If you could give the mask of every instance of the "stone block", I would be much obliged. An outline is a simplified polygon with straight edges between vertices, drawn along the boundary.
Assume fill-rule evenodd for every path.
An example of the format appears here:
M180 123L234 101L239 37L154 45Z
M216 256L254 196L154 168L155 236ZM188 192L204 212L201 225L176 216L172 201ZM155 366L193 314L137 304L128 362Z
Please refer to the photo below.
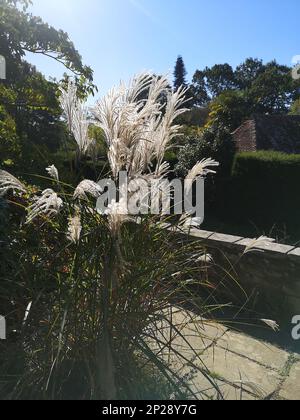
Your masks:
M300 362L299 362L292 366L292 367L289 375L287 379L286 379L280 392L280 397L291 401L299 401L300 399Z

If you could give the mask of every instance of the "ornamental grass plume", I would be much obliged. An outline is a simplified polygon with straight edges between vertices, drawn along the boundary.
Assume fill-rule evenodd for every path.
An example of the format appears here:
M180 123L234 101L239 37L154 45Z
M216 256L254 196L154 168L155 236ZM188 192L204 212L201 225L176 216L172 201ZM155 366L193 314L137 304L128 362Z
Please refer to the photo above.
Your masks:
M50 177L59 182L59 176L57 168L56 169L55 165L52 165L46 168L46 172L48 173Z
M184 308L196 308L195 313L210 316L217 308L214 295L210 300L206 290L211 289L206 267L212 262L201 243L180 238L165 226L165 219L155 216L131 215L126 200L109 201L106 213L97 211L94 204L104 191L96 181L84 179L74 189L60 182L54 165L46 169L49 175L58 181L59 193L49 188L30 199L26 226L31 242L34 225L30 223L39 218L47 223L40 224L35 240L39 243L32 248L21 242L18 269L8 281L20 279L16 286L18 295L27 297L25 307L32 301L25 325L21 329L13 362L7 369L8 375L0 376L0 385L10 398L75 399L167 399L171 394L177 398L206 398L201 389L196 391L186 379L186 368L201 373L206 386L214 389L216 399L223 398L218 382L201 359L201 351L195 351L182 332L185 326L193 326L197 340L204 334L198 318ZM178 117L184 113L187 89L171 90L167 77L158 77L146 72L133 78L129 85L121 84L98 102L92 111L93 123L102 128L107 146L111 180L118 181L120 170L127 173L129 182L139 179L155 182L166 179L170 167L164 160L165 153L180 132L180 126L176 124ZM70 130L74 134L79 154L86 152L89 144L87 115L83 103L78 100L75 85L70 82L67 89L61 91L61 102ZM0 171L0 193L12 189L23 193L25 187L14 177ZM191 181L208 174L218 165L215 161L210 159L199 162L189 175ZM174 321L172 316L174 305L182 315L182 322ZM136 193L120 185L118 193L127 192L130 199ZM178 339L186 344L189 356L181 351Z
M276 332L280 331L280 327L277 322L273 320L261 319L261 323L262 322L265 324L274 331Z
M208 175L209 174L214 174L217 172L209 168L214 167L218 167L219 163L214 160L209 158L210 159L204 159L197 163L189 172L186 178L185 183L185 193L188 194L191 189L194 182L199 176L204 177Z
M133 78L128 87L121 83L118 89L114 88L94 107L93 112L96 122L103 131L108 148L108 157L113 177L116 181L120 172L125 171L128 175L128 183L137 178L145 178L149 183L164 179L168 175L169 165L164 160L165 153L172 144L172 140L179 134L181 127L175 123L179 116L188 111L183 107L186 102L187 88L180 88L175 92L169 88L168 78L154 76L148 73L143 73ZM191 186L198 176L204 176L215 171L208 169L219 164L211 159L206 159L197 164L190 173L190 184ZM114 221L111 225L116 226L117 217L121 216L114 212ZM160 100L163 96L166 100L163 106ZM164 187L162 182L159 187ZM122 223L120 219L120 227Z
M0 170L0 197L5 195L9 190L25 193L26 191L26 187L17 179L13 176L7 172L3 170Z
M75 82L70 79L68 83L68 86L65 90L62 86L60 89L60 104L66 118L68 126L70 132L72 132L73 125L74 113L75 111L78 107L77 88Z
M67 237L69 240L75 244L77 244L79 241L81 236L82 228L81 221L80 212L77 212L74 217L70 217L69 221Z
M83 180L76 188L74 193L73 196L74 200L79 199L88 199L88 195L93 196L91 197L97 198L100 196L103 191L101 187L95 182L90 180Z
M72 126L72 132L76 141L78 146L79 156L83 156L86 155L93 143L92 139L89 136L89 126L90 124L88 120L88 114L87 109L85 109L79 104L74 111Z
M76 83L70 80L66 90L62 86L60 89L60 104L65 116L69 130L69 132L73 135L78 147L77 151L78 151L79 158L87 154L89 148L93 146L93 140L89 136L89 129L88 112L82 101L78 97Z
M244 252L245 255L252 252L264 252L264 250L271 246L275 241L274 239L263 236L260 237L252 240L247 246Z
M93 111L96 121L103 131L108 148L108 155L113 177L117 178L120 171L125 170L130 178L147 173L158 174L166 151L171 141L179 132L181 126L173 125L176 118L187 111L183 106L186 100L187 89L181 88L175 93L168 89L168 81L166 77L156 77L144 72L132 80L127 88L123 83L116 89L112 89L103 99L98 102ZM166 95L166 105L163 113L163 107L159 99L162 95ZM156 158L157 162L153 169L153 162Z
M63 206L63 202L61 198L59 198L57 194L51 189L45 189L40 197L34 197L33 201L34 201L32 205L28 208L28 215L26 223L28 224L38 217L39 217L43 214L46 218L50 218L58 214Z

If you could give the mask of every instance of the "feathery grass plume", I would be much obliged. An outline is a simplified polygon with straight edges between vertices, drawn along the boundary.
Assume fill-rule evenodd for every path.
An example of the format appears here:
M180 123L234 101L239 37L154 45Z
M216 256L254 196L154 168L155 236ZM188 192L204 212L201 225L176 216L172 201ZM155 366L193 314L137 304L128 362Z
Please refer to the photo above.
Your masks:
M197 163L191 170L188 174L185 181L185 192L188 193L191 189L195 180L200 176L203 177L211 173L213 174L217 173L213 170L209 168L214 167L218 167L219 163L214 160L210 158L208 159L204 159Z
M68 83L67 90L60 86L60 99L59 97L60 104L67 121L68 127L70 132L72 132L74 114L74 110L78 107L77 88L75 82L70 79Z
M144 100L138 99L150 86L151 82L151 77L147 73L134 79L127 88L122 82L118 89L114 88L98 103L94 109L94 115L99 125L103 130L105 135L105 139L109 149L108 156L113 175L116 178L122 169L128 169L130 165L130 161L133 148L141 138L143 134L147 117L146 112L150 113L157 111L157 107L147 107Z
M94 181L88 180L83 180L76 188L73 197L75 199L80 199L87 200L88 198L87 194L91 195L92 197L97 198L100 196L103 191L101 187L96 183Z
M87 109L85 109L81 103L78 103L76 107L74 108L72 126L72 132L78 147L79 156L86 155L88 151L92 144L92 141L89 136L89 129L88 114Z
M158 77L147 73L143 73L132 80L127 87L123 82L118 88L112 89L103 99L99 101L93 111L97 123L103 129L109 150L108 156L113 175L116 178L121 170L126 170L130 178L148 172L152 161L156 158L160 168L168 144L178 133L180 127L172 125L176 118L187 110L182 108L185 101L186 89L181 89L175 93L170 90L167 77ZM166 103L164 113L162 104L160 100L162 96L166 96Z
M67 121L68 127L70 132L72 131L73 123L74 111L77 107L78 105L77 88L76 84L73 80L69 79L68 85L66 89L61 86L59 89L60 90L60 94L59 101L65 117Z
M17 191L25 193L26 191L26 187L16 178L7 172L3 170L0 170L0 197L5 195L8 191L12 190L13 191Z
M78 213L74 216L69 218L69 222L68 229L67 238L72 242L76 244L79 242L82 230L81 219L79 211L76 212Z
M155 142L155 156L157 160L157 166L159 167L163 161L165 153L169 146L171 141L178 136L181 126L174 124L176 119L187 111L187 109L183 107L187 100L186 95L188 91L188 88L180 87L176 92L169 90L167 92L166 104L165 109L165 113L160 115L160 119L159 123L157 127L157 132L154 140Z
M57 168L56 169L55 165L52 165L48 167L47 166L46 171L49 175L49 176L59 182L59 176Z
M60 103L67 121L69 132L72 133L77 144L78 148L79 156L85 155L87 153L92 141L89 137L89 129L88 114L87 110L82 101L78 99L77 90L76 84L71 79L68 84L67 89L60 88L61 95L60 96Z
M274 244L275 240L274 239L263 236L253 240L246 248L244 252L244 254L247 254L251 252L264 252L264 248L270 247L273 242Z
M205 254L201 256L196 259L197 264L198 262L202 262L208 264L210 264L214 262L214 261L213 257L209 254Z
M164 160L165 153L172 141L179 133L181 127L175 124L176 119L186 111L185 106L187 89L182 87L175 92L170 89L167 77L158 77L145 72L134 78L127 87L123 82L118 88L112 89L103 99L99 101L93 111L94 116L98 124L102 128L109 149L108 156L113 178L116 180L120 171L126 171L130 182L138 177L151 182L156 182L159 187L157 193L158 198L164 193L164 186L162 182L168 174L169 166ZM198 163L190 173L190 185L199 175L204 176L215 171L207 168L220 165L212 159L207 159ZM163 96L165 103L160 100ZM154 161L156 165L152 171Z
M105 213L108 217L108 221L111 232L113 237L115 238L117 237L121 227L124 223L128 221L132 221L133 219L129 214L128 212L127 201L123 198L117 202L114 200L110 203Z
M35 197L34 202L28 209L28 214L26 222L28 224L32 222L36 218L42 215L47 217L51 217L57 215L60 211L63 206L63 202L61 198L59 198L57 194L51 189L47 189L42 192L41 197Z
M260 320L274 331L276 332L280 331L280 327L277 323L276 321L270 320L262 319Z

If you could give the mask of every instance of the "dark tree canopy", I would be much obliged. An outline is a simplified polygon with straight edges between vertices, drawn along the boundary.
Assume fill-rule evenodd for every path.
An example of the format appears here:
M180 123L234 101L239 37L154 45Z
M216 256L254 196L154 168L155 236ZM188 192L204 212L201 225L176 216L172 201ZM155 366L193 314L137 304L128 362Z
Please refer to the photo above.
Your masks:
M197 70L195 74L194 75L192 82L191 89L195 105L200 106L206 105L209 101L210 97L207 90L205 76L205 72L203 71Z
M249 91L249 99L253 102L257 113L287 113L293 101L299 97L299 81L292 80L291 70L289 67L280 65L274 61L269 63L264 67L264 71L260 72L257 78L253 82Z
M174 86L175 90L177 90L182 86L187 86L187 84L186 77L187 73L183 59L181 56L179 56L176 63L174 73Z
M263 61L258 59L249 58L245 60L245 62L240 65L236 68L235 74L237 86L241 89L245 89L251 87L251 85L255 80L264 70L264 68Z
M235 129L237 124L254 114L282 114L289 112L292 104L300 97L300 81L292 79L292 68L279 64L275 61L265 64L260 60L252 58L248 58L240 65L235 70L227 63L196 71L194 75L191 90L193 94L194 104L198 106L205 106L209 105L211 112L210 114L209 125L213 125L217 121L231 129Z
M227 90L234 89L236 86L236 81L234 72L232 68L229 64L226 63L221 65L215 65L211 68L205 68L204 72L206 79L206 83L209 94L214 97L218 95Z

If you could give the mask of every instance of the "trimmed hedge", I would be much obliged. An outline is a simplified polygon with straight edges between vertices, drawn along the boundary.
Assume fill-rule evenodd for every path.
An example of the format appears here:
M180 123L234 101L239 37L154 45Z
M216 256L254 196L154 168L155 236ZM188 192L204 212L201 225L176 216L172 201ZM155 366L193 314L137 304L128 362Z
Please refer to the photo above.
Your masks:
M250 220L258 224L262 224L270 226L273 224L284 223L290 228L298 229L300 225L300 155L289 155L277 152L261 151L263 152L241 153L235 156L232 173L231 198L230 207L234 215L241 220Z

